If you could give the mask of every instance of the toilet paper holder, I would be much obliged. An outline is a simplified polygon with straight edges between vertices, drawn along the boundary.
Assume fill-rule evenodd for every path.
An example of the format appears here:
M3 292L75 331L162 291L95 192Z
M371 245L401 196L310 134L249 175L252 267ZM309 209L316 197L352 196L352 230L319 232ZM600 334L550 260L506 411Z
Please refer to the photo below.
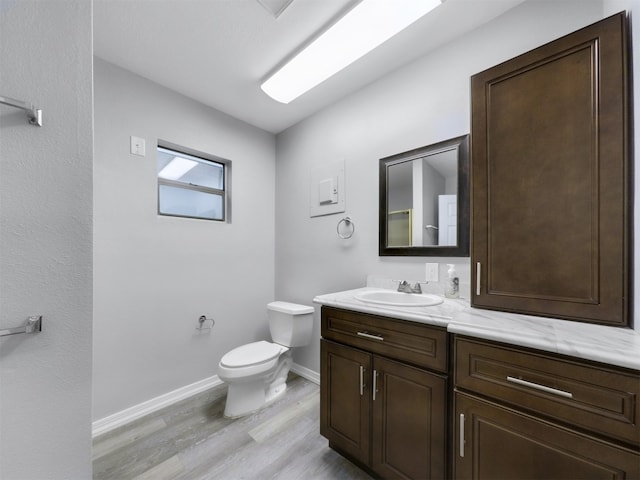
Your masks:
M204 315L202 315L198 318L198 323L200 325L196 327L196 330L202 331L203 330L210 330L214 327L215 322L213 318L208 318Z

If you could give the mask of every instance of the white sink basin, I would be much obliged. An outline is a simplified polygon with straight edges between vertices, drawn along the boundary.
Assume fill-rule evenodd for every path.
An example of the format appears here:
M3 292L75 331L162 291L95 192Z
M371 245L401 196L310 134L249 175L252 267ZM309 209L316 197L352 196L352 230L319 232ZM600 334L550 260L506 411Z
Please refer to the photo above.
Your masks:
M367 303L392 306L415 307L433 306L442 303L443 299L438 296L430 294L412 294L394 291L369 291L354 295L354 298Z

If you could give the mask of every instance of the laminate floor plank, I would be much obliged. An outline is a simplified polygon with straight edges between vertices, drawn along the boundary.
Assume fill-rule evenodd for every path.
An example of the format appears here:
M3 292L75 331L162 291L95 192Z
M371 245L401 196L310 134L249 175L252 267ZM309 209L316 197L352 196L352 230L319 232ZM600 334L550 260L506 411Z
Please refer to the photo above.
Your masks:
M140 475L136 476L133 480L174 480L185 470L184 466L178 455L176 455L153 467Z
M372 480L369 475L329 448L328 443L319 433L319 386L292 373L289 379L286 393L270 405L253 414L235 419L227 419L223 415L227 386L221 385L140 419L126 426L100 436L94 440L94 480L299 480Z
M264 442L280 432L285 431L300 420L310 409L319 409L319 397L316 392L313 392L281 412L272 418L263 422L248 432L251 437L258 443Z
M110 436L94 446L93 451L93 458L94 462L106 455L110 454L126 445L131 444L156 432L161 430L167 426L163 419L158 418L156 419L151 419L147 422L124 430L121 429L118 434Z

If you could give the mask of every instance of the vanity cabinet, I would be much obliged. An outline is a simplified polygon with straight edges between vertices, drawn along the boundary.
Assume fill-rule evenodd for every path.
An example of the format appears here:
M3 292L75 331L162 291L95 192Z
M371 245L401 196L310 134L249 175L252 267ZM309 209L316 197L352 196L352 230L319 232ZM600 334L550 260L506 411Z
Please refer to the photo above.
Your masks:
M447 389L447 335L444 329L420 324L322 306L321 372L321 410L320 431L329 441L331 447L382 478L419 479L441 479L446 477Z
M472 266L472 306L619 326L628 325L628 244L629 148L627 38L625 13L620 13L477 74L471 78Z
M454 478L459 479L571 479L576 480L640 478L640 391L639 372L580 361L554 355L456 336L454 343L455 354L454 367Z

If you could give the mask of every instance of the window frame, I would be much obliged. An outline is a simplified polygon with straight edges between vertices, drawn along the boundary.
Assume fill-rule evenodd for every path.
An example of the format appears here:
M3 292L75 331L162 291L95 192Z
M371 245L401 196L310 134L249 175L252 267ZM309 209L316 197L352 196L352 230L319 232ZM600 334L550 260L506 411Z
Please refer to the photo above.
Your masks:
M230 194L231 168L231 161L216 156L168 142L162 141L158 141L156 149L156 156L159 149L167 150L178 155L186 155L202 161L221 166L223 170L222 181L222 189L198 185L163 178L158 175L157 164L158 158L156 161L157 199L156 197L157 213L158 216L166 217L187 218L210 221L221 223L231 223ZM222 218L212 218L194 215L167 213L162 213L160 209L160 200L161 196L160 192L161 186L165 186L215 195L222 197Z

